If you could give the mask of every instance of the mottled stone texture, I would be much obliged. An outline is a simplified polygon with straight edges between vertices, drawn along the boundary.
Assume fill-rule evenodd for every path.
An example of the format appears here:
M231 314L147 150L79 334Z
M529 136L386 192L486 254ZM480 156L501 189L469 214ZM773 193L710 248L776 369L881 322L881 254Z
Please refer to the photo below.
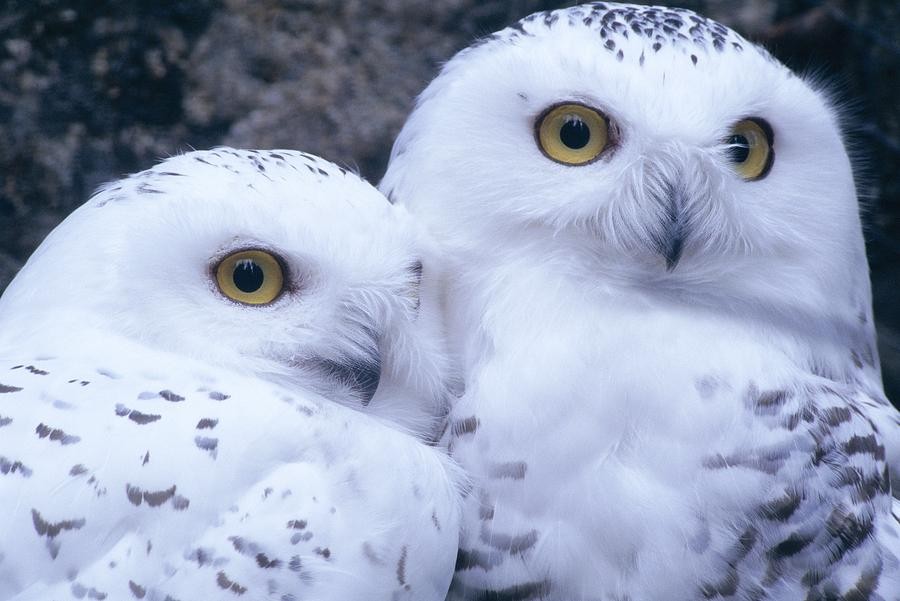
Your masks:
M47 232L103 182L149 166L159 158L187 149L217 145L302 148L358 169L375 181L383 171L391 143L415 97L447 57L477 38L532 12L572 4L537 0L488 1L472 0L167 0L5 0L0 10L0 290ZM868 201L867 221L883 364L890 395L900 399L900 167L900 3L881 0L692 0L661 2L691 8L723 22L765 45L796 70L819 72L849 104L855 128L848 134L861 160L860 185Z

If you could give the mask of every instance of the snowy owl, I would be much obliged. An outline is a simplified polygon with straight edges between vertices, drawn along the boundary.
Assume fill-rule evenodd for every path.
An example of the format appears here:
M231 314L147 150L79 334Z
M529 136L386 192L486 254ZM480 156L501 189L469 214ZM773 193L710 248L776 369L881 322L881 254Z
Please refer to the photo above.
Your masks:
M458 472L430 442L445 408L448 377L435 301L421 285L429 279L427 242L406 214L353 174L311 155L289 151L241 151L224 148L180 156L106 187L52 232L0 299L0 600L103 599L207 600L243 598L280 600L443 599L450 583L458 544Z
M713 599L900 599L900 547L887 466L897 467L898 417L883 395L876 351L867 266L852 172L834 111L823 94L734 31L687 10L599 2L533 15L457 54L424 92L397 140L381 189L423 221L446 247L450 274L443 287L453 351L462 361L466 390L451 410L451 450L476 488L467 499L453 595L472 599L636 600Z

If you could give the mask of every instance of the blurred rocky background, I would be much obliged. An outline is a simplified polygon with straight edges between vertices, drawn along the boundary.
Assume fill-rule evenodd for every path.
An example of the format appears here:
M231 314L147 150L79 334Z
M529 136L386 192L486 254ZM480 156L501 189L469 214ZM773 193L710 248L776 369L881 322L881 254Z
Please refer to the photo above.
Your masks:
M5 0L0 6L0 291L47 232L103 182L152 165L158 159L184 150L221 144L261 148L280 147L303 148L358 169L374 182L384 170L391 144L413 100L446 59L473 40L534 11L565 6L562 2L535 0L155 0ZM900 75L900 3L891 0L656 0L656 4L675 4L698 10L761 42L794 69L823 76L852 113L850 138L861 160L861 188L867 200L867 231L885 380L894 401L900 400Z

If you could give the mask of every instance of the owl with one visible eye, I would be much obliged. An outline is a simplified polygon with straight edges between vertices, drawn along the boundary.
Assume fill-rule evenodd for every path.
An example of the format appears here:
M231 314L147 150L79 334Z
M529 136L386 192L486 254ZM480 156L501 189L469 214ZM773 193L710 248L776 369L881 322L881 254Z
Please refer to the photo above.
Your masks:
M401 207L393 207L374 188L337 166L307 154L290 151L245 151L224 148L182 155L106 187L49 235L0 299L0 600L224 599L443 600L450 582L458 544L458 471L432 443L445 417L450 378L435 298L424 285L434 275L430 245Z
M469 473L476 489L466 499L453 593L454 598L511 600L900 599L900 508L892 498L890 474L900 466L899 416L883 395L876 351L867 264L852 170L834 110L822 93L729 28L687 10L598 2L533 15L457 54L423 93L397 140L381 189L439 236L451 276L443 284L453 350L462 360L466 391L451 410L451 453Z

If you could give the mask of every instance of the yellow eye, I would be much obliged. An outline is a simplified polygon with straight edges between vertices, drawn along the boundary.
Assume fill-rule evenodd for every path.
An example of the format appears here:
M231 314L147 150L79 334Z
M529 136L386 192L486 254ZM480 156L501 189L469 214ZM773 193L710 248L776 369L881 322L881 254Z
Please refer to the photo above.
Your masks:
M284 276L281 264L277 258L268 252L260 250L244 250L232 254L224 258L215 269L216 278L220 291L227 297L238 302L251 305L262 305L270 303L280 295L284 288Z
M563 104L551 108L538 119L536 129L538 143L541 150L548 158L563 164L577 166L589 163L596 159L609 144L609 130L606 118L597 111L581 104Z
M768 174L774 160L773 137L772 129L765 121L758 119L745 119L736 124L726 142L727 147L726 155L736 172L744 179L750 181L762 179Z

